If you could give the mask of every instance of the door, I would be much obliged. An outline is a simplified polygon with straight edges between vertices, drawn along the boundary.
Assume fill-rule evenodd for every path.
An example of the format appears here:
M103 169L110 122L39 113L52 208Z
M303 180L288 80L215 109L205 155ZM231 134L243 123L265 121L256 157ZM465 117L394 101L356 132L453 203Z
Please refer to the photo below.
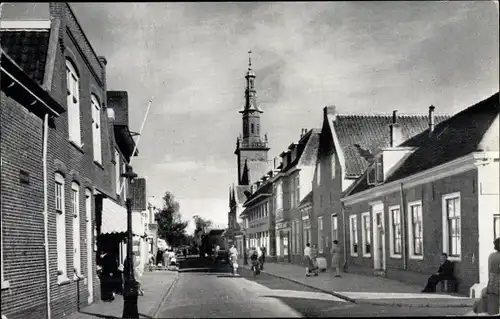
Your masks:
M86 220L86 237L87 259L87 272L88 302L90 305L93 301L93 266L92 259L93 253L92 249L93 245L92 238L92 209L91 205L92 199L90 190L85 190L85 198Z
M385 234L384 225L383 210L374 211L374 230L373 228L374 236L374 269L379 270L385 270L386 267L385 262Z

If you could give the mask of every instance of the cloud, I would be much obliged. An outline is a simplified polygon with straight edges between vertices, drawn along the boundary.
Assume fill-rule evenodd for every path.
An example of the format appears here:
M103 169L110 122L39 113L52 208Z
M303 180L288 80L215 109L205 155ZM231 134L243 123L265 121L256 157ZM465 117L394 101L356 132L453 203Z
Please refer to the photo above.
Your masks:
M323 105L335 104L341 112L389 112L395 109L407 113L424 112L431 103L441 112L452 113L496 92L499 86L498 31L498 8L490 1L476 2L454 1L438 2L415 1L393 2L362 2L216 3L71 3L73 9L97 53L107 57L108 88L129 91L130 123L132 130L138 130L149 100L154 95L155 99L139 145L140 156L134 160L134 167L139 174L148 175L148 188L153 195L161 197L165 189L190 200L185 205L196 205L190 201L220 200L220 207L214 204L210 214L227 210L227 187L236 180L235 140L241 131L241 116L238 112L244 104L245 74L247 66L247 51L251 49L256 80L257 98L264 112L261 117L261 131L268 133L271 158L299 138L301 128L321 127Z

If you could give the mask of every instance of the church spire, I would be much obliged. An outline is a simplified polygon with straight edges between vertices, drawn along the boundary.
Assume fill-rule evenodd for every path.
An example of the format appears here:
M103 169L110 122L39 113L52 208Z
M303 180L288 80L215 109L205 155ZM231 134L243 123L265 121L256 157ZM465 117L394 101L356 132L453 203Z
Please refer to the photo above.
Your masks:
M248 70L245 77L246 79L245 102L244 109L240 112L244 114L250 112L256 111L260 113L264 113L258 106L256 100L255 80L256 76L252 69L251 50L249 50L248 53L249 55Z

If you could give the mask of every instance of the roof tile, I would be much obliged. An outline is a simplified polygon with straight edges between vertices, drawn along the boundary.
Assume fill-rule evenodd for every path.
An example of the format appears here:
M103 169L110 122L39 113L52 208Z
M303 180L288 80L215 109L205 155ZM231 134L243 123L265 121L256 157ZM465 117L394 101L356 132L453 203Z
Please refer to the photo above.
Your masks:
M377 115L337 115L333 122L333 126L335 130L345 157L346 172L346 176L360 176L367 167L368 163L359 153L353 144L358 144L364 149L369 149L372 153L383 147L389 146L390 140L390 135L389 126L392 122L392 114L381 114ZM407 139L428 129L428 115L402 115L398 116L398 122L401 126L403 138ZM437 124L450 116L445 115L435 115L435 123Z
M50 33L49 30L45 31L19 31L0 31L0 38L1 46L10 57L34 80L41 85L43 82Z

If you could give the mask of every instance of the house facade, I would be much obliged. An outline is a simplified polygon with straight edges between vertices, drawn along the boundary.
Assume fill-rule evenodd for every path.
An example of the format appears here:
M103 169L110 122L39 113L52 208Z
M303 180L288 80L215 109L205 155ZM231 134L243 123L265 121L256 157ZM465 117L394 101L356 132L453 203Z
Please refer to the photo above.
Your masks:
M51 117L44 143L42 139L40 121L11 101L12 97L2 96L2 132L8 132L7 127L14 115L18 122L9 136L2 134L2 154L16 154L8 149L17 144L21 153L15 161L11 158L2 158L2 313L11 318L38 318L43 317L60 318L74 312L99 298L99 283L96 275L95 216L99 196L113 196L111 179L114 169L110 147L111 139L106 112L106 60L96 54L67 3L52 3L38 4L11 3L3 5L0 32L2 47L2 71L4 67L3 55L8 56L20 67L11 75L22 78L14 82L4 93L13 97L18 84L35 92L41 87L39 102L54 101L52 109L57 110L59 104L65 111ZM18 6L33 6L34 21L21 21L9 14L18 10ZM24 195L30 202L23 203L13 199ZM23 220L16 217L22 209L26 209ZM28 85L19 69L33 81ZM24 168L17 167L21 157ZM46 155L40 153L45 143ZM44 211L47 219L44 228ZM48 243L45 252L44 241Z
M393 144L377 152L374 161L363 174L347 191L342 201L347 221L347 263L349 268L358 271L377 274L421 285L439 266L440 255L444 251L455 264L455 275L459 282L459 291L477 296L488 280L488 256L493 250L493 240L500 236L499 195L499 94L496 94L460 112L440 123L435 123L433 114L434 106L429 109L429 129L399 144ZM395 118L392 131L398 131L397 118Z
M341 201L344 192L363 172L372 160L374 151L391 143L389 128L392 116L385 114L339 114L334 106L326 106L323 110L323 120L318 151L318 155L312 187L311 238L311 244L317 245L319 254L327 259L329 266L331 259L330 249L333 241L338 239L340 246L344 246L348 239L344 228L348 225L348 218L344 216ZM426 115L402 115L400 119L401 130L398 139L402 141L423 131L428 128L428 121ZM436 115L434 120L438 123L447 117L443 115ZM347 250L343 250L341 264L346 260Z

